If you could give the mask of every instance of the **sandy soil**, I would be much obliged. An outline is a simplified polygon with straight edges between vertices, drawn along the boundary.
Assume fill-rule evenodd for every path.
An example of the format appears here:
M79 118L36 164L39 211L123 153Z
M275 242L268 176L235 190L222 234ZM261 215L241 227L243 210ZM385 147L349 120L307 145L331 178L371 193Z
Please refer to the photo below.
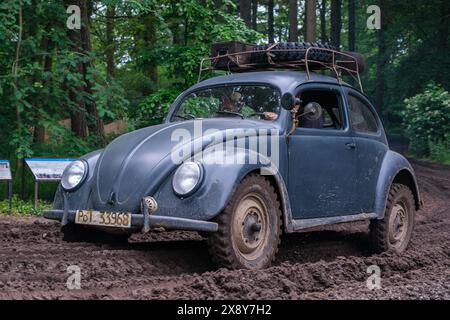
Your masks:
M412 162L417 173L425 206L416 216L416 224L411 245L405 254L399 256L389 253L371 256L367 242L367 225L359 224L334 230L284 236L278 257L273 267L260 271L218 269L210 263L204 239L194 233L181 232L163 233L153 233L147 236L133 236L127 244L66 243L62 241L58 224L41 218L22 218L0 215L0 299L164 299L168 298L201 299L241 298L264 299L450 299L450 166L418 162ZM67 268L70 264L81 267L81 289L70 290L65 286L68 277ZM369 290L365 284L368 277L367 267L374 264L381 268L381 289Z

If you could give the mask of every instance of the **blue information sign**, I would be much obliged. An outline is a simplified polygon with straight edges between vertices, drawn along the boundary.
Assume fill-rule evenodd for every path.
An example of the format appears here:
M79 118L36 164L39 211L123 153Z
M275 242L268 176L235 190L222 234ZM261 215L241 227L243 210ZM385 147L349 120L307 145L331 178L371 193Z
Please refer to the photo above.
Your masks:
M25 161L32 172L36 180L41 181L56 181L60 180L63 172L67 165L76 159L68 158L26 158Z
M10 164L8 160L0 160L0 180L11 180L12 178L10 167Z

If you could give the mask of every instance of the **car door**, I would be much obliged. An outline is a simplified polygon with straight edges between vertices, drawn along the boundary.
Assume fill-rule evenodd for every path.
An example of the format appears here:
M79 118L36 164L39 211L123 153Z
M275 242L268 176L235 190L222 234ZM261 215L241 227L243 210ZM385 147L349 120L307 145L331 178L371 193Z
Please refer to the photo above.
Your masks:
M339 108L342 124L339 129L311 128L300 127L295 129L288 139L289 162L288 189L294 219L300 219L326 217L353 214L358 211L355 205L356 153L354 141L351 135L342 89L337 85L323 84L303 85L300 94L312 89L335 94Z
M355 90L350 88L345 88L345 94L347 107L349 115L351 131L355 141L357 158L356 166L357 170L357 174L355 182L357 193L356 201L359 213L369 213L374 211L376 192L376 187L381 166L384 156L388 149L387 142L381 122L370 102L361 94Z

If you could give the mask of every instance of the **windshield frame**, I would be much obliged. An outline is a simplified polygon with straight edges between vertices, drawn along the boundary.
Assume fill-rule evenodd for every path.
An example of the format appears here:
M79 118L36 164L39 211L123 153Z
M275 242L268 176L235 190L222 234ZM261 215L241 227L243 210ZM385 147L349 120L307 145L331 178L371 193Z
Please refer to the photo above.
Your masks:
M174 120L174 118L180 108L189 95L196 93L200 91L222 87L252 86L263 86L269 88L273 90L278 94L279 98L279 102L277 115L278 115L277 119L273 120L253 119L245 118L242 120L249 120L269 122L272 123L277 122L280 120L283 109L285 109L281 105L281 100L282 92L278 87L266 82L232 82L230 83L223 83L211 85L207 85L195 88L191 90L187 90L180 95L174 102L168 114L165 122L172 123L179 122L196 120L219 119L224 119L228 117L224 117L198 118L193 119L178 121Z

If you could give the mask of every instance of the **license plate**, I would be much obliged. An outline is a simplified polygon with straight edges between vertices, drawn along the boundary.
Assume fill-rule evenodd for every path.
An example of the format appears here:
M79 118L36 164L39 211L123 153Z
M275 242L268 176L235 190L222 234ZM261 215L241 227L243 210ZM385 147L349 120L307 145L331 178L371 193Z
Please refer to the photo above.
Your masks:
M129 228L131 227L131 214L126 212L109 212L103 211L83 210L79 210L76 212L75 223L79 224L92 225L112 227Z

